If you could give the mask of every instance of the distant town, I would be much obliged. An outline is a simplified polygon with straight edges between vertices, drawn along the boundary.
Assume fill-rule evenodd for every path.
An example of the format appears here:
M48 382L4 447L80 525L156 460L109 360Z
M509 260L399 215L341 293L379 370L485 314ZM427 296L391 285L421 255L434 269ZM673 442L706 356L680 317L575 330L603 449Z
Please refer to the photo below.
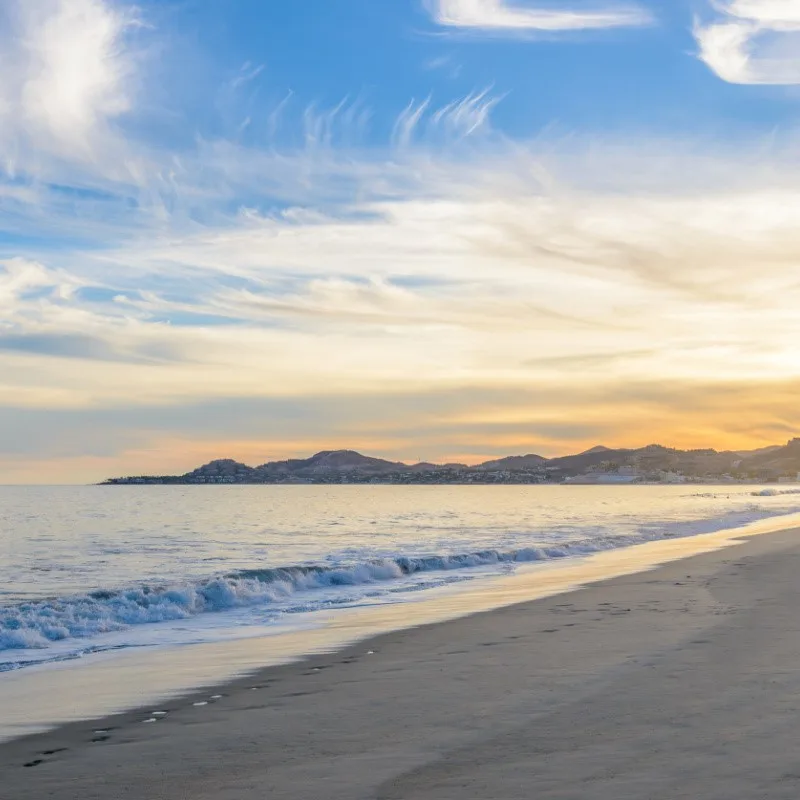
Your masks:
M504 457L477 465L420 463L408 464L370 457L351 450L322 451L308 458L270 462L254 467L229 459L216 460L183 475L144 475L108 479L103 485L156 484L431 484L619 484L653 483L666 484L695 483L792 483L800 482L800 438L795 438L782 447L778 445L750 451L718 451L711 449L681 450L654 444L633 450L598 446L577 454L553 458L533 454Z

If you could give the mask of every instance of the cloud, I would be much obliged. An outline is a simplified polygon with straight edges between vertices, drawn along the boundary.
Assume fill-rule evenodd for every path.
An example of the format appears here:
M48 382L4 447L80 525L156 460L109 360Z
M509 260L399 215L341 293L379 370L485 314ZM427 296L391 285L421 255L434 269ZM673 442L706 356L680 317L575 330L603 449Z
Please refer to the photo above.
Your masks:
M424 63L423 68L429 71L437 71L445 75L452 80L457 79L460 75L464 66L451 55L444 55L431 58Z
M160 363L182 360L179 354L167 344L136 348L131 352L125 352L102 337L66 333L59 330L52 333L45 332L29 333L0 333L0 351L36 355L48 357L76 359L92 361L112 361L135 364L140 363Z
M598 382L566 395L556 382L531 387L500 386L464 386L452 391L358 394L335 397L235 398L149 406L122 403L107 409L26 409L0 406L0 482L95 481L111 475L180 473L216 457L233 457L252 464L309 453L319 449L351 447L401 461L419 459L475 462L510 453L537 452L554 457L600 444L634 447L649 443L657 434L664 444L689 448L716 443L720 448L743 449L787 440L800 423L796 400L800 382L795 378L755 384L746 380L729 380Z
M714 7L722 14L722 20L707 24L696 21L694 28L694 34L699 47L699 58L721 79L730 83L749 85L796 85L800 83L800 0L730 0L726 3L715 3Z
M442 137L451 142L466 138L480 131L487 132L491 129L491 111L503 98L491 94L490 88L480 91L475 91L437 108L432 107L432 101L430 97L418 103L412 100L397 118L393 132L392 141L395 146L403 148L415 143L415 136L420 135L430 137L437 136Z
M235 78L231 82L231 86L234 90L255 79L263 72L265 65L261 64L257 65L253 65L248 61L243 64Z
M7 261L0 271L0 402L19 407L105 409L124 404L183 407L200 399L324 397L330 402L357 395L474 391L493 388L552 387L551 423L564 422L565 399L596 382L624 386L649 377L678 384L700 379L766 381L777 375L800 375L794 342L800 334L800 286L793 269L800 242L800 195L792 169L747 168L741 151L714 166L659 148L661 162L646 154L622 164L593 144L591 159L572 145L559 159L538 144L502 146L495 141L472 152L467 162L415 147L392 151L395 169L350 156L347 167L337 160L316 175L311 189L325 200L274 211L209 217L207 225L138 231L99 250L80 248ZM254 182L270 176L274 162L240 153ZM343 198L325 184L350 186ZM446 429L447 413L439 414L439 426Z
M777 30L787 26L800 25L800 2L796 0L730 0L720 6L728 14L739 18L751 20L761 24L774 26Z
M523 34L534 31L545 32L558 32L642 26L652 22L652 15L642 6L613 3L580 7L574 2L564 8L562 3L549 8L539 2L522 4L504 0L427 0L427 8L438 25L457 29L479 31L486 33Z
M35 148L63 159L90 162L96 158L95 148L106 149L109 145L111 123L130 110L132 103L132 80L135 67L133 55L126 45L126 34L140 24L133 10L116 7L103 0L13 0L5 12L5 31L0 40L0 59L3 65L3 75L0 79L0 118L2 122L1 138L6 148L14 146L20 151Z
M794 160L777 146L733 146L712 156L661 142L510 140L491 124L499 96L492 88L410 102L384 136L366 136L373 111L360 97L310 108L290 94L264 127L284 143L258 137L258 110L245 135L221 125L217 136L178 137L160 145L148 140L140 116L129 137L124 124L135 113L140 64L131 40L139 22L121 6L98 0L19 0L1 43L4 105L0 149L7 171L0 192L0 231L6 234L0 273L0 429L17 468L29 450L32 475L50 448L70 470L83 452L83 474L95 477L157 465L183 451L195 459L263 450L264 457L295 454L321 443L377 449L387 456L446 458L518 449L557 452L587 436L637 443L655 419L671 440L702 444L734 427L742 441L759 439L758 392L800 379L797 256L800 251L800 178ZM508 32L529 30L531 7L441 4L436 10L495 9ZM252 63L220 76L228 95L253 95L260 68ZM764 395L765 418L774 431L797 420L789 402ZM739 422L714 386L750 386ZM75 34L63 42L46 32L57 23ZM33 98L53 98L53 109L38 108Z

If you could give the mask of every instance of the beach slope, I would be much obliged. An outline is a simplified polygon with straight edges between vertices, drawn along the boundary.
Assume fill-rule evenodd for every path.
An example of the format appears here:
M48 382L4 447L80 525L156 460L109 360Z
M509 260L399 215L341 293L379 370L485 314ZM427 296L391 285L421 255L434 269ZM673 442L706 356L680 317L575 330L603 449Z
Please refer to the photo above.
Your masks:
M164 705L165 716L136 711L93 723L80 723L0 745L0 796L5 800L125 800L254 800L258 798L350 800L465 800L550 798L584 800L738 800L800 797L800 531L787 531L754 537L741 544L564 594L444 623L385 635L334 654L278 668Z

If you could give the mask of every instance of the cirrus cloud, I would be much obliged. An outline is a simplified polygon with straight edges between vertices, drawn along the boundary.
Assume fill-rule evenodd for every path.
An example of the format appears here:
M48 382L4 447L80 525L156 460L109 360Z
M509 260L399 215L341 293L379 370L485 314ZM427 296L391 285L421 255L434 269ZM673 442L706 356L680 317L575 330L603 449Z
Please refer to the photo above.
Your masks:
M580 6L574 2L553 7L539 2L525 4L513 3L508 0L427 0L428 9L436 22L442 26L491 33L520 34L533 31L546 32L559 32L643 26L653 22L652 14L642 6L608 2L601 5Z
M800 0L731 0L725 3L715 3L714 7L722 16L710 24L695 22L694 35L699 47L699 58L721 79L730 83L748 85L800 85Z
M557 452L599 437L635 444L656 424L675 443L709 444L709 436L756 444L800 422L796 407L800 290L795 267L800 245L799 170L785 151L729 145L727 151L689 153L676 144L589 136L510 138L502 129L501 91L418 87L415 102L371 107L369 97L307 105L289 92L268 117L248 107L246 132L224 128L160 141L141 124L122 127L129 116L136 117L137 56L129 44L137 16L110 0L13 0L12 36L0 33L0 161L8 167L0 184L0 428L10 476L29 453L32 475L49 455L64 459L59 469L72 476L75 454L84 453L87 478L165 463L188 469L197 457L246 454L248 438L266 455L294 455L322 443L438 458L521 449ZM648 14L632 6L443 0L430 7L440 25L454 30L519 34L645 24ZM707 52L744 52L747 58L721 72L736 80L765 68L747 49L754 28L784 36L794 31L790 5L740 1L725 5L725 20L744 40L706 46ZM229 91L242 94L269 75L256 60L225 76ZM292 127L295 113L300 134L288 143L274 140L274 130ZM365 133L374 114L383 114L383 140ZM735 407L724 405L738 386L742 391ZM776 382L787 387L773 405Z

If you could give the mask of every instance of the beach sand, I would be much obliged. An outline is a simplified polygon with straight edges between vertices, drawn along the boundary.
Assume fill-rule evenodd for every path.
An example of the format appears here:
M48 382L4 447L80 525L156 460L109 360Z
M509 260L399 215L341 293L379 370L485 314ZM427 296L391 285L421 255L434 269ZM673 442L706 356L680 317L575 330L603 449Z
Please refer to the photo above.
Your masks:
M80 723L0 745L0 799L5 800L114 800L126 798L141 800L264 800L454 799L665 800L765 800L800 797L800 530L758 535L732 547L676 561L656 569L607 580L579 590L458 619L382 635L336 653L278 667L153 708Z

